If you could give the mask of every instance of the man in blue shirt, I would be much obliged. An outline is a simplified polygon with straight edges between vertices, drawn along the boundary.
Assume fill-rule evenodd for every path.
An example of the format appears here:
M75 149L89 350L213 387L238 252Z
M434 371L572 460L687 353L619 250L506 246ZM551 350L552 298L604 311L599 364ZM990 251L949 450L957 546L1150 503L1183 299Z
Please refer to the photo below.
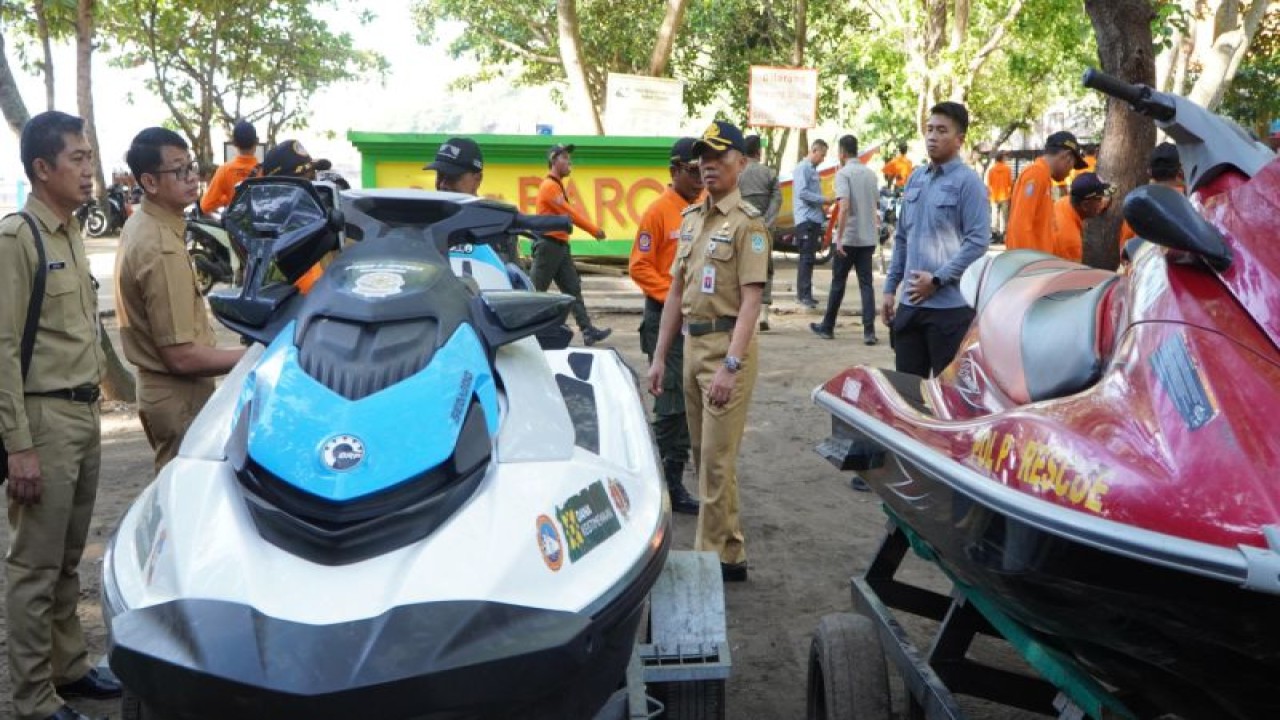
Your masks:
M990 207L985 183L959 157L969 122L967 109L957 102L942 102L932 108L924 130L930 163L915 170L905 186L899 222L896 228L891 266L885 283L882 315L891 332L897 370L923 377L941 372L954 357L974 315L959 291L958 281L967 267L985 254L990 241ZM901 284L902 295L895 310L895 297Z
M812 277L815 255L821 240L823 227L826 215L825 209L833 200L823 196L817 168L825 159L828 149L827 143L819 138L811 144L810 153L798 163L793 173L793 217L795 224L795 242L799 251L796 286L797 299L800 304L813 308L817 306L812 290Z

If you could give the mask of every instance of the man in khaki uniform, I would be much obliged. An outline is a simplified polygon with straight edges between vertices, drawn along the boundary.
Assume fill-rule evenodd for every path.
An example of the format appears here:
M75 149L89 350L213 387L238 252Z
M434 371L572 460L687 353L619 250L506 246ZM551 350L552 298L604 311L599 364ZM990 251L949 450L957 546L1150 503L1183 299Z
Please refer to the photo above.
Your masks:
M755 330L767 276L768 236L760 211L740 197L737 179L746 165L745 141L739 128L719 120L709 126L692 150L698 158L707 198L686 210L671 274L672 283L664 305L658 339L648 376L651 394L661 395L667 353L683 323L687 337L684 360L684 390L693 456L699 479L700 508L695 544L697 549L718 552L725 581L747 580L745 545L740 523L736 461L758 368Z
M23 166L33 188L23 209L39 229L45 252L45 287L30 365L24 379L20 347L39 262L32 230L19 215L0 220L0 432L7 452L10 543L6 557L8 644L13 706L17 720L88 720L64 702L63 698L119 696L120 685L91 669L77 610L80 592L78 567L89 529L98 482L100 455L98 387L106 362L99 345L96 294L74 210L92 197L92 154L81 119L52 110L33 117L23 128L20 144Z
M169 129L154 127L141 131L133 140L125 159L144 194L140 211L131 215L122 232L115 270L117 316L126 357L139 368L139 416L155 455L156 473L176 455L186 431L215 388L214 376L224 374L244 355L244 349L218 349L184 243L185 223L182 210L198 198L198 177L185 139Z

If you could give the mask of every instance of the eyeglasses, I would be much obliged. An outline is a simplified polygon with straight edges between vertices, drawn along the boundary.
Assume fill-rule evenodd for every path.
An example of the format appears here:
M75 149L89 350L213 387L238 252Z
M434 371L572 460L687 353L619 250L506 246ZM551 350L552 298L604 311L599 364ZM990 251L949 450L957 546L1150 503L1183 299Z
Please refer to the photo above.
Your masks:
M678 171L693 175L699 174L699 165L692 163L677 163L676 168Z
M187 180L193 175L197 175L199 170L198 162L193 161L185 165L168 169L152 171L152 174L159 175L168 173L172 173L178 181L183 182Z

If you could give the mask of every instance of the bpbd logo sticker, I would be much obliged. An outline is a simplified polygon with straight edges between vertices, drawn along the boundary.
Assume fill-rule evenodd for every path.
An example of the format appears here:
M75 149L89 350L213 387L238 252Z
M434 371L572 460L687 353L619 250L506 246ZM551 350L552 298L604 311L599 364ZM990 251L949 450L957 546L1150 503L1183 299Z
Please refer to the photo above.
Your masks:
M575 562L620 530L621 526L603 482L598 480L556 508L556 516L564 530L570 561Z
M554 572L559 570L563 563L563 546L559 532L551 518L546 515L539 515L536 522L537 530L537 541L541 555L548 568Z

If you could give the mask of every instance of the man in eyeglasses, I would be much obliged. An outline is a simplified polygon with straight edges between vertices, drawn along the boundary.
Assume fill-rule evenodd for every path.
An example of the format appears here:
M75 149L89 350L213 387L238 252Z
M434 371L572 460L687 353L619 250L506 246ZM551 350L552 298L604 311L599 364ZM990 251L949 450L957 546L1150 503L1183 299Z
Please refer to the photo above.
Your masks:
M671 269L679 242L684 210L697 201L704 192L700 172L692 151L696 139L688 137L678 140L670 150L670 183L662 194L643 214L630 255L629 275L645 294L645 307L640 331L641 349L652 361L664 304L671 285ZM682 481L690 447L682 378L683 366L683 337L675 336L667 355L662 394L655 397L653 429L673 510L678 513L698 514L699 501L687 491Z
M214 377L228 372L244 355L244 349L218 349L184 242L185 224L183 210L198 198L198 174L185 139L169 129L154 127L141 131L132 141L125 160L144 194L140 212L132 214L122 230L115 272L115 302L123 347L127 358L138 367L139 417L154 452L156 473L176 454L187 429L215 388Z

